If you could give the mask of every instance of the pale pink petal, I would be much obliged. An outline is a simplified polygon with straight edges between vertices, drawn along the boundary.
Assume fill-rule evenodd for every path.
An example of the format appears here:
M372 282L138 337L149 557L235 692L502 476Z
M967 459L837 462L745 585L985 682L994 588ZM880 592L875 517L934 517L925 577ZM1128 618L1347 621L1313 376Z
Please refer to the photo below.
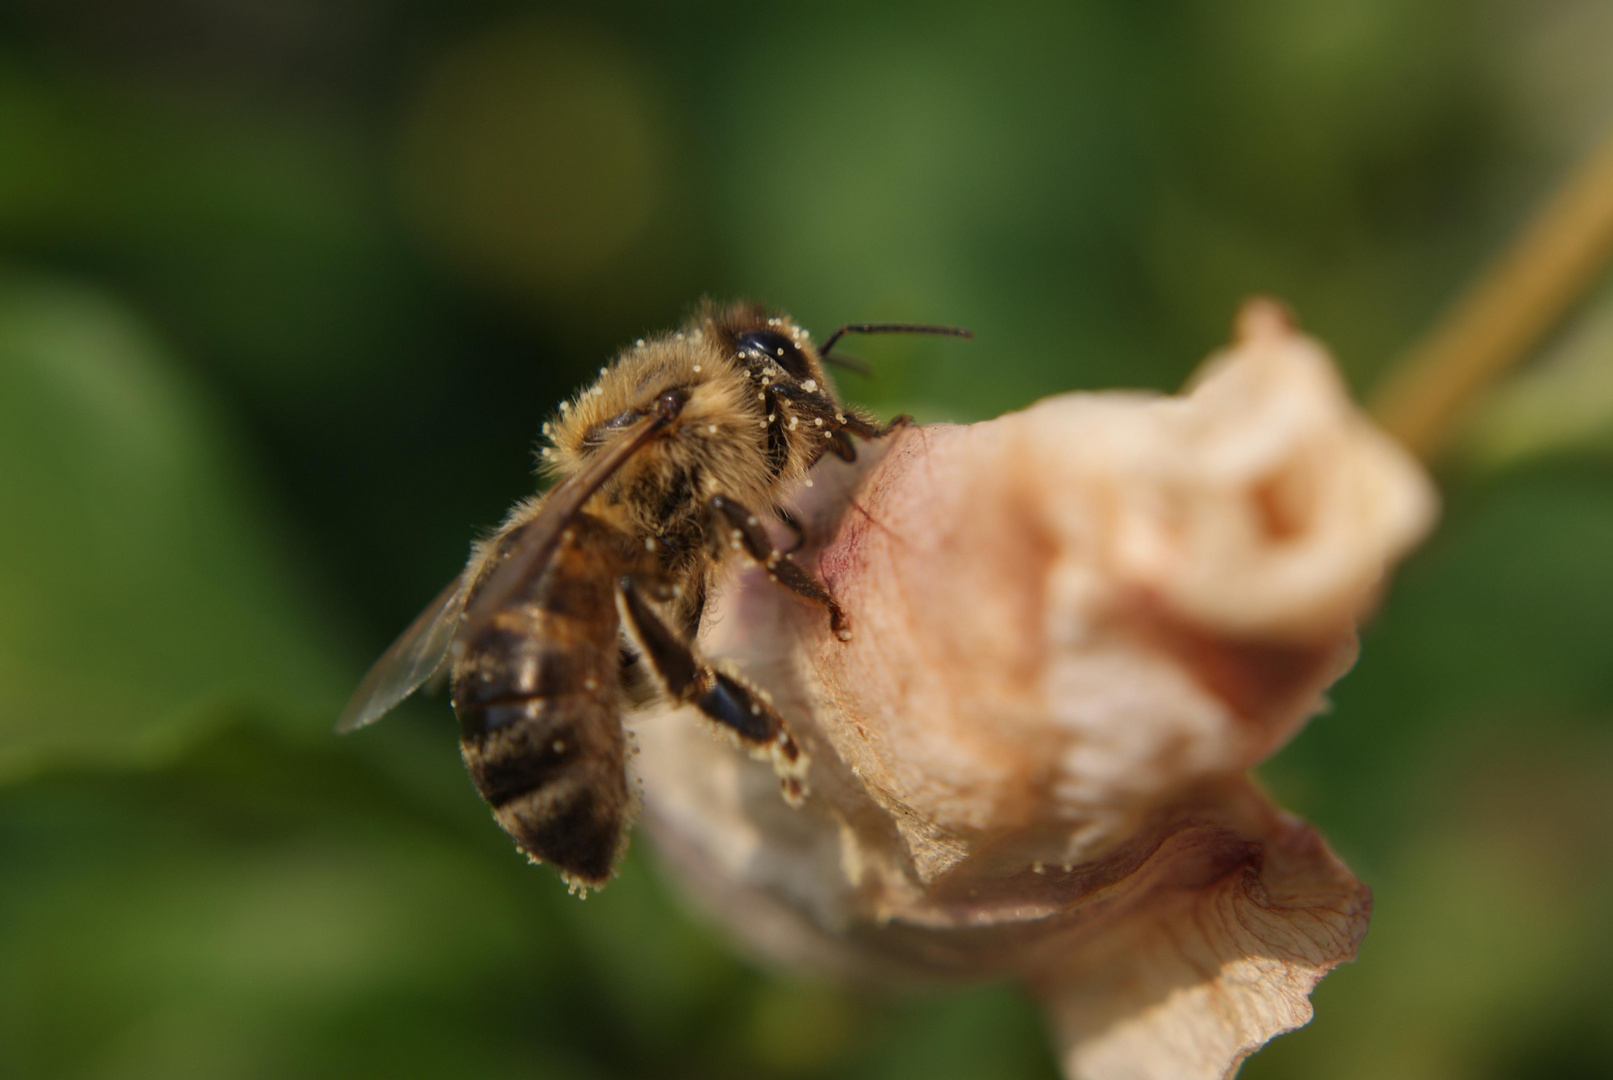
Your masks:
M1211 359L1181 398L1119 393L1065 395L987 424L917 429L891 437L854 468L826 462L801 508L824 547L809 558L853 617L853 640L837 641L821 611L745 571L716 598L701 644L767 689L811 756L806 807L786 807L769 768L708 737L691 714L647 716L638 724L649 821L682 879L739 936L770 955L868 979L1016 977L1044 998L1071 1077L1221 1077L1264 1040L1309 1018L1308 991L1328 968L1352 956L1366 926L1369 896L1310 829L1273 809L1243 776L1324 706L1323 692L1355 659L1357 624L1375 602L1387 570L1431 525L1435 498L1421 470L1356 412L1325 353L1270 305L1249 307L1237 346Z

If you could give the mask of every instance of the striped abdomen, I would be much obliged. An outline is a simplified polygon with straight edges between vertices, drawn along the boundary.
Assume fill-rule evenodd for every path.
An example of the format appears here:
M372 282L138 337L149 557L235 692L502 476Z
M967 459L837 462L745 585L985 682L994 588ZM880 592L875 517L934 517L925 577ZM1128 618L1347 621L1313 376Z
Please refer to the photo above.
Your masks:
M530 857L554 864L574 884L601 885L609 878L623 845L631 807L626 768L627 744L620 718L617 577L622 567L619 538L599 522L581 515L572 526L573 540L560 546L547 572L539 574L466 648L455 668L453 699L461 728L463 755L474 782L501 825ZM511 545L520 530L512 530L500 546Z

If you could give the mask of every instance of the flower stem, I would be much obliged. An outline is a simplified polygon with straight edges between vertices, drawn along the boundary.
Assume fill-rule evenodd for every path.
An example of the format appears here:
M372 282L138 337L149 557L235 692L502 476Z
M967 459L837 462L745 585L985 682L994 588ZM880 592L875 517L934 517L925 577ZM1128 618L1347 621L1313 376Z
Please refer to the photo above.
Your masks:
M1611 135L1549 198L1517 239L1465 292L1421 343L1387 373L1372 395L1372 411L1385 428L1426 461L1437 457L1449 440L1465 407L1483 387L1527 356L1597 280L1613 254L1613 139Z

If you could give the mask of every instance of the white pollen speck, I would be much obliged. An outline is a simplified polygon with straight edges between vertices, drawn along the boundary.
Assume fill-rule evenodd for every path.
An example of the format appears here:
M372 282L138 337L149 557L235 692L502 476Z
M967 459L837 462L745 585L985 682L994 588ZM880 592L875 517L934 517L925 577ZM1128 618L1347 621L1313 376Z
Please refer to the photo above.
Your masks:
M541 432L543 436L547 437L551 435L552 431L552 425L546 421L541 425Z
M635 347L642 348L645 344L644 339L640 338L635 340Z
M685 336L682 332L675 333L675 340L680 341L684 340Z
M768 326L777 326L780 324L780 320L777 317L768 319Z
M844 425L846 422L846 418L845 414L841 413L837 413L835 418L837 423Z
M570 401L560 401L559 410L562 414L568 413L570 409Z
M804 479L804 485L809 488L813 487L815 482L809 477Z
M757 399L765 402L766 398L765 393L757 393Z
M776 420L776 414L770 412L767 417L767 422L770 423Z
M646 550L651 551L655 551L657 548L657 543L653 536L645 539Z
M751 707L751 715L760 715L760 706L753 704Z
M599 374L602 376L607 374L608 368L603 366L599 370Z
M776 350L776 354L781 357L784 355L784 349L781 347Z
M747 524L754 526L758 524L758 520L755 515L751 515L747 517Z
M556 739L552 742L551 747L554 753L559 754L565 751L566 745L563 740Z
M586 690L593 691L597 689L598 685L597 680L590 677L584 680L584 686Z
M798 427L798 418L793 416L789 419L788 430L793 431Z
M838 639L842 641L850 641L852 637L850 630L842 629L836 632Z
M803 389L809 392L817 391L818 385L814 379L807 379L802 384Z
M814 425L820 427L823 425L823 421L821 417L815 417L813 420Z
M672 594L675 598L683 596L683 587L680 585L673 585Z
M693 372L698 373L702 371L702 366L697 364L692 367Z
M715 435L718 431L717 425L713 424L708 426L708 433Z

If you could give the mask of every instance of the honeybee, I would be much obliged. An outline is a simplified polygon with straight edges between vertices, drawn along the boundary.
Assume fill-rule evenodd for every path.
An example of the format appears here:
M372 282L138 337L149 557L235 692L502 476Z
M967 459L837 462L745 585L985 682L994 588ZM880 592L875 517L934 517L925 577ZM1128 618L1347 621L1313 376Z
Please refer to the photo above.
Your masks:
M772 761L788 803L805 798L806 755L764 692L702 658L692 646L709 589L723 560L738 552L764 567L772 581L823 607L837 637L850 640L850 620L827 588L772 541L765 522L777 519L805 539L780 502L827 451L855 461L852 437L878 440L906 422L905 416L885 426L839 400L823 369L834 345L844 333L911 332L972 336L960 328L863 323L840 328L818 347L795 321L754 304L706 305L678 331L634 343L543 426L542 468L556 481L546 493L519 501L492 535L474 545L468 564L373 666L343 713L338 731L372 723L447 666L467 770L498 822L531 860L553 864L574 891L601 887L615 872L635 806L627 772L628 742L621 719L634 669L646 669L656 689L674 702L690 704L754 755Z

